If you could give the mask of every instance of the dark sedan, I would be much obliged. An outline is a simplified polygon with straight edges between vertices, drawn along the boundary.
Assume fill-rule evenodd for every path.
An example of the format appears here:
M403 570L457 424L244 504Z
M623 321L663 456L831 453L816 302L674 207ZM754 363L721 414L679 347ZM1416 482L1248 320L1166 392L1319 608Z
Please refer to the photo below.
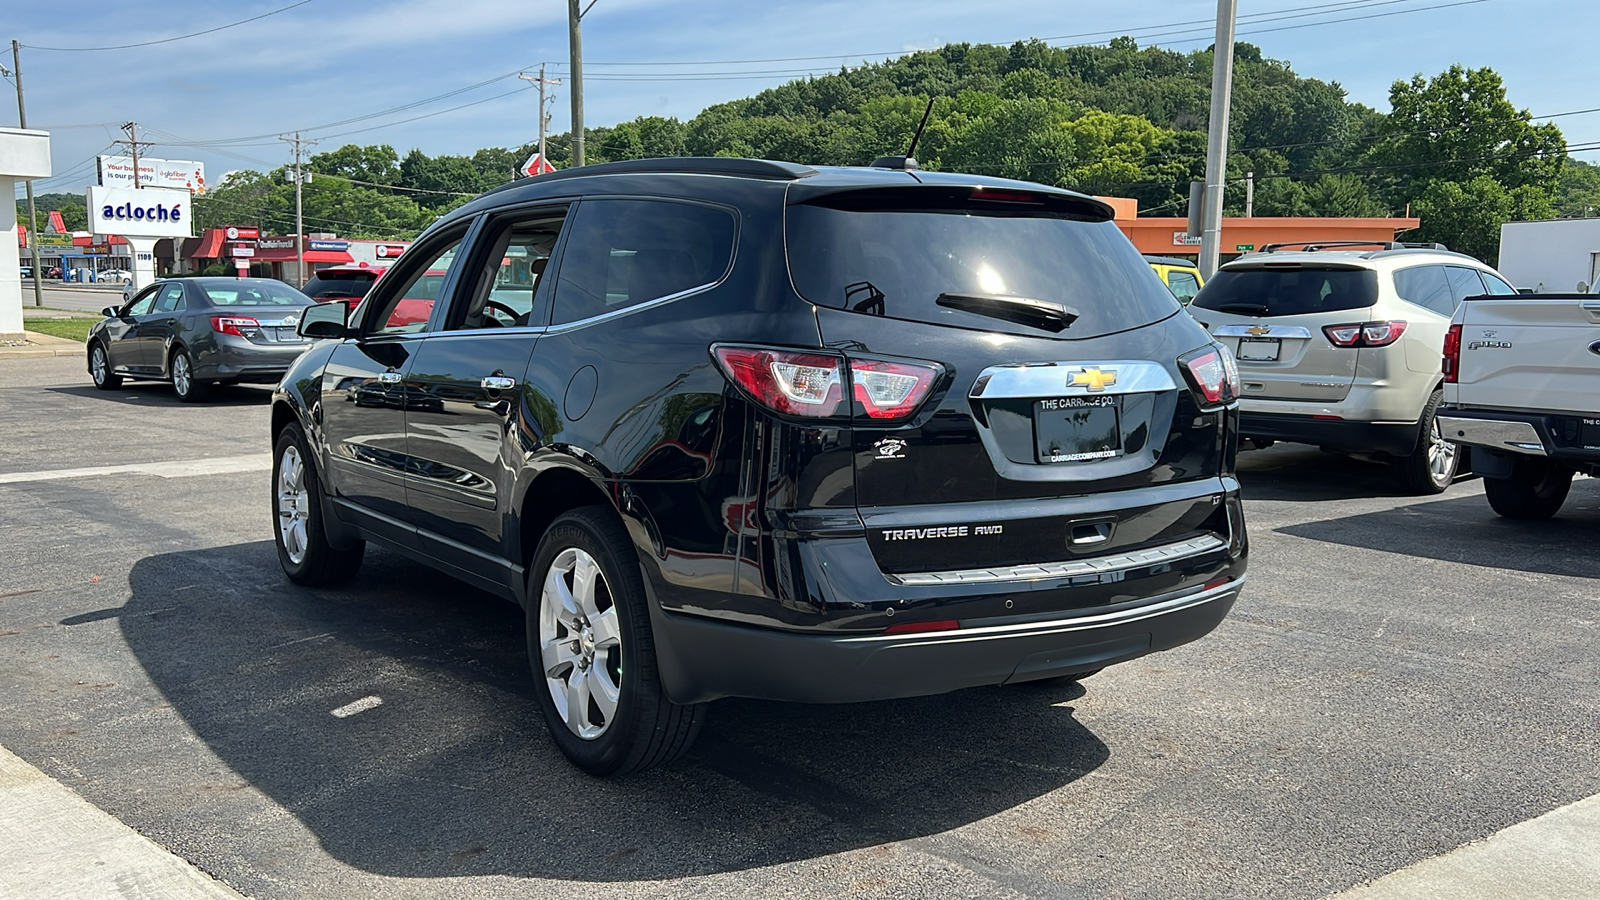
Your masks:
M161 280L141 290L122 306L104 309L105 319L90 330L88 342L88 368L96 386L103 390L117 389L124 379L170 380L179 398L187 403L203 400L215 383L276 383L310 341L297 335L297 326L305 308L315 304L311 298L280 281L269 279L216 277Z

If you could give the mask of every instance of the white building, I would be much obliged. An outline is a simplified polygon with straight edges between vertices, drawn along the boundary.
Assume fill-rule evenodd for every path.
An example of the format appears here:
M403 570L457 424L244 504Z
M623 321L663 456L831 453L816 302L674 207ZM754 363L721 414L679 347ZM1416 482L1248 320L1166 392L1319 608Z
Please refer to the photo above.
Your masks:
M1502 225L1498 269L1515 287L1543 292L1585 292L1600 276L1600 218L1513 222Z
M17 340L22 338L22 288L15 202L0 204L0 340ZM48 177L52 173L48 132L0 127L0 186L6 197L14 197L16 181Z

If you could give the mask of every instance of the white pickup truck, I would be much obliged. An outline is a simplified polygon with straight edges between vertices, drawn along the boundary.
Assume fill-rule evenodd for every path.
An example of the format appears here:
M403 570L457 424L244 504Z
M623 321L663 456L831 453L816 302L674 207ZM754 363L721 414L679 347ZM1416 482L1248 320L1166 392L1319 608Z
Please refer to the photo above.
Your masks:
M1472 469L1483 476L1488 503L1499 515L1517 519L1551 518L1564 504L1574 474L1600 475L1600 294L1527 294L1472 298L1458 305L1444 343L1444 401L1437 418L1444 438L1472 447Z

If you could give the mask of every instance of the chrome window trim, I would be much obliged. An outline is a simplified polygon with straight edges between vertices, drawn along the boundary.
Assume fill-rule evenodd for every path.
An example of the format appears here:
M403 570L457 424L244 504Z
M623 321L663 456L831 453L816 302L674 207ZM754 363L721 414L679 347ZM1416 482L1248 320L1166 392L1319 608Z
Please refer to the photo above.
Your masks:
M995 366L983 369L976 378L969 394L969 399L1048 398L1071 396L1096 396L1162 392L1176 390L1178 386L1165 368L1159 364L1148 360L1086 360L1082 361L1029 363ZM1090 391L1083 385L1071 385L1071 376L1086 368L1114 370L1118 380L1097 391Z
M675 293L620 309L583 319L551 326L544 332L550 334L559 334L613 320L629 314L655 308L713 288L720 284L724 278Z
M1235 324L1218 326L1211 332L1215 337L1232 337L1256 339L1293 338L1308 339L1313 335L1308 328L1301 326L1273 325L1250 325ZM1267 333L1251 333L1252 328L1267 328Z
M1241 576L1211 590L1199 590L1133 608L1038 622L1020 623L916 634L877 634L840 639L843 644L861 643L866 644L887 643L905 646L926 646L1038 636L1104 628L1162 616L1236 595L1243 587L1247 576Z
M1002 567L895 574L885 576L894 584L911 586L958 584L984 584L1031 581L1115 573L1151 565L1174 562L1225 548L1228 542L1212 533L1179 542L1092 558Z

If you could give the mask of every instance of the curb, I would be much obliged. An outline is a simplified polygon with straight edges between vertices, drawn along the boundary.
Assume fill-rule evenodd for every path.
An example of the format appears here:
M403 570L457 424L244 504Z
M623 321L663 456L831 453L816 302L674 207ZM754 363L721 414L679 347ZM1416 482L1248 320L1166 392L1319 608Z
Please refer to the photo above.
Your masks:
M81 356L85 351L85 345L79 341L28 331L23 332L28 345L17 347L0 347L0 360L57 357L72 357Z

